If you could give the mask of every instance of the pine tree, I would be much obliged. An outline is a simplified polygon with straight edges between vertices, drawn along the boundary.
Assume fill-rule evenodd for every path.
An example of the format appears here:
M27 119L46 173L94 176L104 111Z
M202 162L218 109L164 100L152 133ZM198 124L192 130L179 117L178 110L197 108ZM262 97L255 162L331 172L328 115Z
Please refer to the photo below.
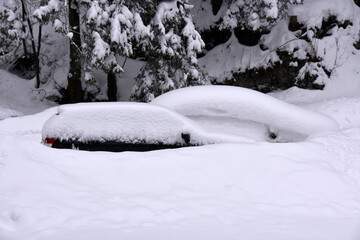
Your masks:
M282 18L286 15L287 11L288 4L300 4L303 0L261 0L257 1L251 0L232 0L230 5L223 18L223 21L221 25L222 28L228 28L233 29L237 27L254 31L258 30L260 31L269 30L275 25L278 20Z
M83 57L82 50L80 13L81 11L81 4L83 0L68 0L64 1L56 0L43 0L41 6L34 11L33 16L37 19L39 26L39 30L41 30L41 26L52 23L56 31L67 35L69 40L69 47L70 51L69 58L69 70L67 78L67 86L63 94L62 103L74 103L84 101L84 94L82 82L82 59ZM40 47L40 39L38 42L38 47Z
M24 37L23 25L18 13L19 11L19 7L14 0L5 0L0 8L0 43L1 41L0 48L0 56L4 57L14 51L21 43L21 41Z
M24 0L6 0L0 8L0 40L2 43L0 48L0 52L3 54L14 49L22 51L22 58L27 60L33 62L35 69L36 84L35 87L40 88L40 53L41 49L42 27L44 23L47 24L47 19L53 12L58 10L59 0L41 1L34 1L30 3ZM37 36L35 36L34 29L36 25L38 27ZM28 41L31 45L31 53L28 52ZM22 43L22 50L19 43L20 43ZM33 9L35 13L32 13Z
M93 66L104 71L108 76L108 99L111 101L117 101L117 95L116 74L120 72L124 71L117 60L117 56L130 57L133 53L133 42L139 42L149 34L149 29L145 27L139 14L132 7L137 6L125 1L114 0L110 1L92 1L88 9L86 22L87 30L85 36L88 51L87 53L91 66ZM89 71L87 76L91 77L91 71ZM88 81L92 79L85 79Z
M201 38L200 34L196 31L192 21L190 13L191 5L189 5L187 0L181 1L168 1L159 3L156 13L150 21L152 31L151 34L151 47L148 51L148 62L135 80L135 85L132 92L131 101L140 101L149 102L155 97L172 90L189 86L206 84L208 80L197 64L197 54L204 47L204 43Z
M28 22L30 35L31 39L34 58L36 77L36 88L40 88L40 56L42 41L41 43L43 25L48 24L54 13L58 12L60 8L60 5L58 0L51 0L47 1L43 0L41 2L40 0L40 5L33 13L33 17L37 20L38 28L38 33L37 42L35 42L35 38L34 33L32 28L31 19L32 16L27 19ZM24 10L25 8L25 1L21 0L23 7Z

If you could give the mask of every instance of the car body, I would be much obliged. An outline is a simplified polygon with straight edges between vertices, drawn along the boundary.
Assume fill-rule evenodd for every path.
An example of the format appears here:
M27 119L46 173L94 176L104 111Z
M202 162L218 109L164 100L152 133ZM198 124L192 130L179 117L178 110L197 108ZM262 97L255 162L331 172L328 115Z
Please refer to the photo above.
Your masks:
M94 151L112 151L116 152L127 151L145 151L193 146L198 146L209 144L227 142L242 142L250 140L239 136L212 134L202 128L191 120L175 112L164 107L143 103L84 103L59 106L56 114L53 116L44 124L42 132L42 139L43 143L54 148L74 149Z

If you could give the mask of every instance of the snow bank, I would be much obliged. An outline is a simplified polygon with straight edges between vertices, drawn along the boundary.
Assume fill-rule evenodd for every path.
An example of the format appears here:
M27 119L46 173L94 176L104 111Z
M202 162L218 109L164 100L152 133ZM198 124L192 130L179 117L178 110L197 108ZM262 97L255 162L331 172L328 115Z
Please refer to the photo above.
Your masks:
M285 130L306 135L310 135L316 132L327 131L335 131L339 129L338 125L331 117L284 102L267 95L251 90L239 87L219 86L196 86L173 91L160 96L155 99L150 103L167 107L184 115L189 116L207 115L208 116L221 116L234 117L240 119L253 121L267 124L278 129Z
M34 89L35 82L32 80L28 80L20 78L6 71L0 69L0 112L2 112L0 118L5 117L15 116L25 114L32 114L38 112L40 112L54 104L46 101L40 101L41 98L43 98L46 91L38 91Z
M59 106L58 113L48 120L43 127L43 140L47 137L65 140L75 139L82 142L95 140L100 141L138 142L144 141L149 143L180 144L185 142L181 137L181 133L188 133L191 137L190 144L195 145L211 144L216 142L241 141L250 141L241 137L232 136L226 137L225 136L206 134L204 130L189 119L177 113L163 107L142 103L85 103L80 104Z

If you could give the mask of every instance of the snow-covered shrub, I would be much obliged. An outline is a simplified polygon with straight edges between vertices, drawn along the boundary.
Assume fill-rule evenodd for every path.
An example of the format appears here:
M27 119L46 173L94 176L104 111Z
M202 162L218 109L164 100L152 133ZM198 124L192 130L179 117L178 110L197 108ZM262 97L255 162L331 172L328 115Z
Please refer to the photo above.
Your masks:
M343 2L331 1L321 5L321 1L317 2L306 2L305 8L294 8L291 13L294 20L289 25L289 29L294 35L294 42L284 45L283 50L292 55L294 60L302 58L307 61L302 63L295 84L298 86L306 88L315 88L326 85L338 68L345 64L349 55L354 54L354 47L356 48L359 37L359 24L360 20L359 16L360 12L352 0L344 0ZM296 28L291 27L295 22ZM299 55L300 48L302 53Z
M50 21L52 17L53 18L54 18L56 13L58 13L60 10L60 4L59 0L50 0L44 4L41 4L33 13L33 15L38 21L43 23L44 24ZM44 1L40 2L43 3Z
M353 0L338 1L334 0L305 0L303 4L297 4L287 5L288 9L284 13L284 19L278 18L269 28L270 32L266 33L262 32L259 37L259 44L242 44L235 34L225 43L213 49L201 59L200 63L215 80L213 84L227 84L248 87L266 92L278 89L284 89L295 86L312 89L322 89L331 79L336 77L337 70L347 63L349 56L356 54L356 48L360 48L359 42L360 10L355 4ZM254 31L247 25L239 26L233 17L234 23L234 31ZM260 1L245 1L238 1L237 7L249 3L260 5ZM263 31L260 23L258 30ZM246 38L246 34L241 35L242 39Z
M257 1L251 0L231 0L227 10L224 15L223 20L220 25L220 29L228 29L233 30L240 43L247 46L253 46L257 45L261 36L265 33L269 32L279 20L286 18L289 4L298 4L302 3L302 0L261 0Z
M148 53L148 62L136 79L135 85L132 92L131 100L136 101L150 101L155 97L171 90L188 86L207 84L207 80L206 76L199 68L197 62L197 54L205 45L194 25L190 13L191 5L189 5L187 0L183 1L172 1L162 2L158 5L156 14L151 21L152 36L151 41L152 45Z
M285 17L287 13L287 8L288 4L300 4L303 0L261 0L257 1L251 0L232 0L228 10L226 11L221 27L234 29L239 26L242 29L248 29L256 31L270 30L276 23L280 19Z

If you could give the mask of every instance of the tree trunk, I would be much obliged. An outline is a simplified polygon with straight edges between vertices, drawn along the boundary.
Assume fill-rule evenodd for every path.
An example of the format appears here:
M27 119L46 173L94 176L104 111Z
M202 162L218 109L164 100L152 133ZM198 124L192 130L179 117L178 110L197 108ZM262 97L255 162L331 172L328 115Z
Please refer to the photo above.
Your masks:
M41 47L42 29L42 25L43 24L39 23L39 29L38 36L37 49L35 53L34 52L35 58L35 66L36 80L36 84L35 88L39 88L40 86L40 55Z
M80 20L78 2L75 0L68 0L69 14L69 22L70 28L73 34L72 38L70 41L70 64L68 76L68 85L63 98L62 103L74 103L83 101L84 97L84 93L82 88L81 77L81 48L80 25Z
M38 46L36 47L35 39L34 35L30 18L27 15L26 9L26 5L24 0L21 0L23 16L24 17L26 16L28 26L31 39L32 50L33 52L35 64L36 82L35 88L39 88L40 86L40 61L39 59L40 55L41 41L42 27L40 23L39 29L38 42Z
M22 1L22 17L23 23L24 23L26 22L26 16L27 14L23 0ZM22 42L24 50L24 55L27 56L28 54L26 42L26 39L24 38L23 37ZM22 30L25 34L26 30L25 24L23 24L22 25Z
M108 100L111 101L117 101L117 87L116 78L116 74L112 72L109 72L107 76L107 82L108 90L107 88Z
M212 8L213 15L217 15L217 14L221 7L223 2L223 0L211 0Z

